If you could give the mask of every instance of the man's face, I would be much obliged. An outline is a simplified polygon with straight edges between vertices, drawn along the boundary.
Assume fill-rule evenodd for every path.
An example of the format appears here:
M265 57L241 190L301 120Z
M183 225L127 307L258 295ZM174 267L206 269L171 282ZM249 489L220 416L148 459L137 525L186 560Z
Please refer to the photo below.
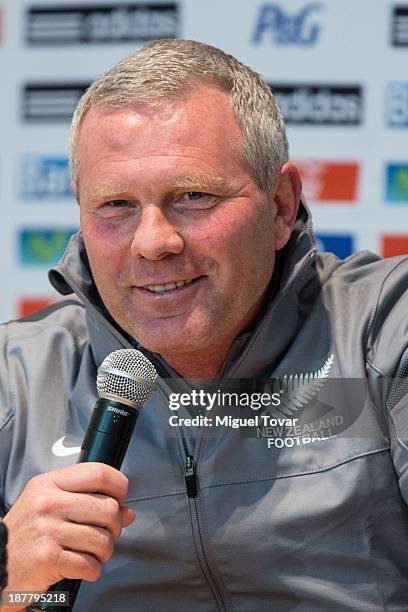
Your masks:
M79 194L82 230L93 275L100 294L108 310L121 327L148 349L161 354L181 372L180 363L200 354L225 356L234 338L248 326L258 311L273 271L276 248L281 248L287 239L286 233L278 231L276 207L273 190L268 195L259 189L240 153L240 132L230 109L229 96L215 88L200 87L189 97L162 110L146 105L117 109L107 108L91 109L84 118L80 138L80 169Z

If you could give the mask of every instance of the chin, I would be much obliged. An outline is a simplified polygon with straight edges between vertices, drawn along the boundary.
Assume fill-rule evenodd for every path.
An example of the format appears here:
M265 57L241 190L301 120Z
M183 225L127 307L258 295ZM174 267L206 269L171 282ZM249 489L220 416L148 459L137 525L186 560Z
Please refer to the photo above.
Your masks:
M160 354L164 357L174 355L180 355L192 353L205 349L209 344L209 334L196 329L193 330L186 328L180 331L165 329L165 325L161 330L158 325L153 334L139 333L135 329L133 336L143 347L152 352Z
M165 359L167 355L172 355L188 353L196 350L196 343L194 339L189 337L188 345L185 345L186 334L183 334L182 337L174 338L168 336L164 342L163 335L159 338L152 338L151 336L139 335L134 336L143 347L151 352L161 354Z

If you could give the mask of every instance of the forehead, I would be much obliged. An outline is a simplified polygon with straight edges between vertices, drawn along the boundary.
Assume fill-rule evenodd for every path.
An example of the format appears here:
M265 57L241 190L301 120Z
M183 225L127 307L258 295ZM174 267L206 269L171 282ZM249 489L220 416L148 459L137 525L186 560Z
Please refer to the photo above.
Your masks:
M146 103L115 108L109 107L92 107L85 116L80 130L79 151L81 180L105 169L107 175L105 179L109 182L109 175L115 174L116 170L135 172L140 167L147 169L173 169L176 174L182 177L184 169L188 169L189 175L193 171L202 178L216 174L213 170L222 168L224 175L236 174L245 170L241 150L241 133L231 109L230 99L228 94L212 87L197 87L193 94L183 99L159 106Z
M241 133L231 108L230 95L214 87L197 85L192 94L169 102L128 104L117 107L107 106L94 106L89 109L82 120L79 136L79 150L87 152L89 143L103 141L103 144L114 149L126 148L131 144L140 144L145 147L151 142L155 147L157 143L154 138L159 130L163 144L168 138L181 144L187 140L193 147L194 144L206 146L212 144L217 147L228 144L235 149L240 143Z

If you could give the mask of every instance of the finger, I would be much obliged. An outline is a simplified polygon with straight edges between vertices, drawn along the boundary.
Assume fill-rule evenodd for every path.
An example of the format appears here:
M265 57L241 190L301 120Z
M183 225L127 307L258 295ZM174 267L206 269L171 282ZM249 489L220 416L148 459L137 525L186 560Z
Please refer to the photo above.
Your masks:
M94 582L100 578L102 570L102 565L93 555L85 553L68 550L61 550L58 559L56 566L60 577L58 578L80 579Z
M115 541L120 535L122 528L128 527L135 519L136 515L135 509L125 506L120 506L113 498L109 498L95 494L90 495L82 494L69 494L70 498L63 517L67 521L84 524L104 527L110 530ZM75 495L75 503L72 496Z
M64 497L59 500L62 508L61 514L61 518L66 521L80 524L97 526L108 529L111 533L113 538L116 539L120 536L123 522L121 512L121 507L116 499L105 495L93 494L88 494L62 493Z
M136 515L136 513L133 508L127 507L121 507L120 511L121 513L122 523L122 527L125 528L132 524L135 519Z
M121 533L122 523L121 507L115 498L104 495L96 494L72 493L57 489L52 489L35 496L31 501L31 516L42 517L42 521L36 523L36 533L53 533L52 525L68 522L91 525L107 528L112 533L112 537L117 539Z
M126 476L114 468L105 464L94 462L86 462L66 467L55 471L39 475L33 479L41 484L55 486L67 492L86 493L101 493L115 498L121 506L127 496L128 488L128 480Z
M109 530L100 527L66 522L59 527L58 541L59 545L64 549L92 555L96 558L99 563L106 563L111 557L113 553L113 547L114 543L112 535Z

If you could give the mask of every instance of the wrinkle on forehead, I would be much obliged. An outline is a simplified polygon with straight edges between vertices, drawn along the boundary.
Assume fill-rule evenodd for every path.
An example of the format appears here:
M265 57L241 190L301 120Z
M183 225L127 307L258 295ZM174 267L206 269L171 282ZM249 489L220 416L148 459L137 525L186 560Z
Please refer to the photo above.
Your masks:
M106 142L114 148L126 147L134 138L133 129L144 128L145 132L139 132L138 138L144 140L149 139L151 130L171 128L175 126L182 139L184 132L184 127L188 128L188 133L191 138L192 125L188 120L191 116L195 117L196 132L205 132L208 120L213 114L217 117L221 108L223 109L222 125L231 127L230 138L235 145L241 140L240 130L232 112L230 97L227 93L215 87L199 85L195 90L189 93L168 101L155 101L131 103L122 106L96 106L90 109L84 119L84 124L93 116L106 127L105 134ZM122 117L128 129L118 130L114 128L119 116ZM109 130L110 124L113 129Z
M89 122L95 120L102 123L105 129L104 134L105 140L114 148L124 148L133 138L132 129L141 126L147 122L159 119L162 123L172 121L175 111L174 104L170 102L167 106L150 103L135 103L119 106L96 106L90 109L85 115L81 129L79 140L80 142L84 132L86 133ZM128 129L116 130L117 129L109 130L110 125L114 126L119 116L124 119ZM87 138L90 135L85 134Z

